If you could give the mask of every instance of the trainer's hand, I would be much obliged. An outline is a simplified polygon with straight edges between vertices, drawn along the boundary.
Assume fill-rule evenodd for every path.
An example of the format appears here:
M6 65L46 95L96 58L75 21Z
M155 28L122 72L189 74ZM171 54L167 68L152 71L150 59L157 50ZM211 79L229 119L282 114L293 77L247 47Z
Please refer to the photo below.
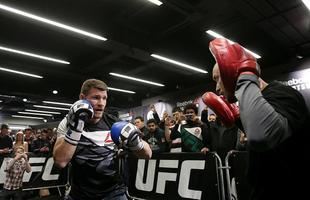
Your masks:
M120 143L123 147L127 148L132 151L138 151L142 149L143 149L144 146L142 141L139 136L139 132L140 132L138 128L132 124L124 121L120 121L122 122L117 122L112 125L111 130L111 135L112 139L116 145L120 145Z
M218 96L212 92L205 92L202 97L202 101L216 113L216 114L221 120L226 127L232 127L239 116L239 109L237 105L228 103L224 97L222 96Z
M69 143L73 145L77 145L80 139L81 135L82 131L83 133L84 123L88 121L93 117L94 111L91 104L88 100L77 100L71 107L67 116L68 124L69 128L65 136L65 140Z

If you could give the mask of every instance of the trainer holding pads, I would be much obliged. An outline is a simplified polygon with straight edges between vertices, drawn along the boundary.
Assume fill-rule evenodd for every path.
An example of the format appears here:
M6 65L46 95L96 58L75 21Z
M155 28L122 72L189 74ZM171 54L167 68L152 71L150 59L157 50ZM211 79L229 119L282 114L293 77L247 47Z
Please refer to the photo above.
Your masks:
M309 175L309 169L304 167L309 161L308 149L310 116L303 97L298 91L288 86L275 82L268 84L260 78L259 67L254 57L244 50L242 46L222 38L218 38L210 42L210 50L217 62L213 69L213 78L217 83L216 89L219 93L224 95L231 104L238 100L240 111L240 118L248 139L247 144L249 153L248 174L249 182L252 188L252 192L251 199L256 200L279 199L302 199L308 195L308 190L307 183ZM224 102L218 103L211 102L217 105L215 109L223 109L227 111L227 106ZM204 98L212 101L223 100L220 98ZM214 111L218 113L224 112Z
M117 138L115 135L122 137L118 141L131 150L139 157L144 158L150 158L152 154L149 145L138 137L138 132L134 131L125 132L120 128L115 128L119 120L112 116L104 112L107 101L107 87L105 83L96 79L88 79L83 83L80 94L80 99L72 105L67 116L61 121L58 127L58 136L53 153L55 164L61 167L65 167L70 161L72 165L71 171L72 179L71 190L69 195L69 199L76 200L83 200L87 199L98 200L106 199L121 200L127 199L125 195L126 187L117 171L117 167L114 160L116 152L115 149L116 146L111 137L111 126L115 123L113 130L113 138ZM127 136L124 141L122 135ZM122 126L130 126L128 124Z

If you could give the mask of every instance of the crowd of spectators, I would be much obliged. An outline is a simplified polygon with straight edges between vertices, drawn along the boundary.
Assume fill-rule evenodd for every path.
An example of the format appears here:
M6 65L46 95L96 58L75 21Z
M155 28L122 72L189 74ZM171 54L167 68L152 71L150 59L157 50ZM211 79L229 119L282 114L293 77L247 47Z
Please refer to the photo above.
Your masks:
M7 156L13 152L14 148L20 146L24 147L26 153L29 153L39 155L51 155L52 153L53 147L57 137L56 128L51 128L37 129L27 128L23 130L10 130L8 124L1 124L0 141L0 154L2 158Z
M150 110L147 116L147 121L144 122L144 116L135 116L133 122L141 131L140 137L150 144L153 151L153 155L158 155L159 153L172 152L197 152L206 153L211 151L213 152L217 152L223 160L230 150L245 150L246 137L244 133L235 126L230 128L226 128L213 112L208 114L208 107L205 107L199 116L197 105L193 104L188 104L182 109L178 107L174 108L171 114L165 111L160 118L154 106L151 106Z
M13 197L16 196L16 200L17 199L21 198L21 194L25 196L30 194L20 193L22 188L21 184L24 171L29 171L30 166L27 161L28 161L29 157L42 157L40 156L48 157L52 156L53 148L57 137L56 128L51 128L37 129L27 128L23 130L11 130L7 124L2 124L0 134L0 163L3 163L4 159L7 158L7 161L21 160L16 158L24 158L19 162L10 162L11 164L7 164L6 171L6 178L4 187L0 195L0 199L8 197L9 199L8 193ZM37 193L29 195L39 196L41 197L50 195L50 191L47 189L40 189ZM16 168L22 170L17 174L21 176L16 176L15 177L16 173L12 175L12 170ZM20 155L15 153L23 149L23 156L17 156ZM20 187L16 187L15 181L7 181L10 180L19 180L18 185ZM20 163L26 163L25 167L19 167ZM10 177L14 175L14 179ZM9 168L8 166L13 166Z

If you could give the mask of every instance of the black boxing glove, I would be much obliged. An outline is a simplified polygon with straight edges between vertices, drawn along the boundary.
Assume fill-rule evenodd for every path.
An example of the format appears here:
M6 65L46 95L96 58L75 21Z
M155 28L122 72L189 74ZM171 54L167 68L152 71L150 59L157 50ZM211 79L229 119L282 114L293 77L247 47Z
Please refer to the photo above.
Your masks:
M93 116L94 112L94 111L91 104L88 100L82 99L84 100L79 100L74 103L71 107L68 114L67 115L67 120L69 129L68 130L65 136L65 141L73 145L77 145L81 137L83 130L85 122L89 121Z

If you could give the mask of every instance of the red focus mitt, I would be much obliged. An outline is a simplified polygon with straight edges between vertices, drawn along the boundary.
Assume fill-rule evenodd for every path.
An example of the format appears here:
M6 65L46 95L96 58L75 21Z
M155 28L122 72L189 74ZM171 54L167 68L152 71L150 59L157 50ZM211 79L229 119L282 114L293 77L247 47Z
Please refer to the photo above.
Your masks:
M232 43L228 40L223 38L217 38L209 43L209 48L217 63L219 67L220 75L226 92L225 96L230 103L236 102L237 100L234 94L237 80L240 74L244 73L253 74L259 76L259 71L258 73L256 58L249 53L241 46L237 43Z
M225 97L216 95L212 92L205 92L202 97L202 101L215 112L215 113L220 119L226 128L227 127L232 127L237 119L239 118L239 109L237 105L233 103L233 104L228 103Z

